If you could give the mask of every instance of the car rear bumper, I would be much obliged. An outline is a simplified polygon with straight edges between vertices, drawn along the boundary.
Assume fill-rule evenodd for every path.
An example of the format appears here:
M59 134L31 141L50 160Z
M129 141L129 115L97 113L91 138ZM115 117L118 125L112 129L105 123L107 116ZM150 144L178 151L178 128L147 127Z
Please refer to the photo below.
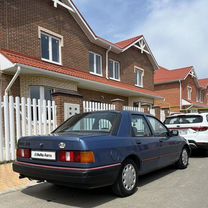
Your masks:
M111 185L114 183L118 175L120 168L121 163L111 165L94 168L85 169L77 168L58 167L52 166L39 165L35 164L16 161L16 162L13 163L13 170L18 173L23 177L27 177L31 179L38 180L45 180L52 183L69 186L71 187L91 189L92 188L96 188Z

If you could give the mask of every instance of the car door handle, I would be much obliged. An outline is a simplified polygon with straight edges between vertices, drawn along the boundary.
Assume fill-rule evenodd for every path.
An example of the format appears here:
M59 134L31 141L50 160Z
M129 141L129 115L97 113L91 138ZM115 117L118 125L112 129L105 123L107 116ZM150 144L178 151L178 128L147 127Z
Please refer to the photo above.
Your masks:
M136 141L136 144L140 145L141 143L141 141Z
M162 143L164 142L164 139L160 139L159 142Z

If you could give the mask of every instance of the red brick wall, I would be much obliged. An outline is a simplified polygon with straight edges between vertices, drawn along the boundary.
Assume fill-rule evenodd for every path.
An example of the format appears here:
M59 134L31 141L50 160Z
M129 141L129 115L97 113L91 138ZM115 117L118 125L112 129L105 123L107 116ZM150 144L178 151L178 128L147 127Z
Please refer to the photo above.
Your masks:
M162 107L166 106L166 107L170 105L170 106L174 107L178 106L179 108L180 104L180 87L179 82L175 82L177 83L168 83L159 85L155 85L155 90L157 94L165 98L165 100L164 105L163 105L161 100L156 101L156 103L155 104L160 106Z
M98 91L94 91L83 89L78 89L78 92L83 96L83 100L88 101L95 101L100 102L107 103L111 104L112 102L111 101L118 98L119 99L120 99L124 100L123 105L128 105L128 97L121 96L112 94L102 93Z
M80 70L89 71L89 61L88 52L93 51L102 55L103 59L103 73L105 77L105 56L106 50L90 42L80 27L66 9L59 6L56 10L53 6L52 0L1 0L0 9L1 13L0 14L0 48L5 48L33 56L34 57L41 58L40 40L38 37L38 25L61 35L64 37L64 46L62 49L62 55L63 65L71 68L75 68ZM153 90L153 68L148 59L146 54L142 54L133 47L125 52L118 55L110 53L110 57L120 61L121 65L121 81L127 83L134 85L136 80L136 75L134 72L134 65L144 68L145 72L144 83L145 88Z
M6 87L7 87L13 76L12 75L8 75L0 73L0 96L4 96ZM16 80L11 88L8 93L10 94L8 95L13 95L14 97L16 96L20 96L20 81L18 77L17 80Z

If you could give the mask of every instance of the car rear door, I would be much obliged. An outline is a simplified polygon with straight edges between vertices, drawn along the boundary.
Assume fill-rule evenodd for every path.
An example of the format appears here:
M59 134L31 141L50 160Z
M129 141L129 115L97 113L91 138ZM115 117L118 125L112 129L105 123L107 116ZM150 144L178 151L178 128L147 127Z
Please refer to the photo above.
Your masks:
M160 154L159 167L163 167L169 165L177 160L179 153L180 150L178 142L175 138L170 136L168 129L166 128L164 124L154 117L151 116L147 116L147 120L148 120L153 130L154 134L154 136L158 138L160 143Z
M154 137L148 124L144 116L142 115L136 114L132 114L131 117L132 134L137 150L139 156L141 161L141 165L140 169L141 173L146 173L158 168L159 164L159 159L160 155L159 150L160 152L160 145L159 138L155 137Z

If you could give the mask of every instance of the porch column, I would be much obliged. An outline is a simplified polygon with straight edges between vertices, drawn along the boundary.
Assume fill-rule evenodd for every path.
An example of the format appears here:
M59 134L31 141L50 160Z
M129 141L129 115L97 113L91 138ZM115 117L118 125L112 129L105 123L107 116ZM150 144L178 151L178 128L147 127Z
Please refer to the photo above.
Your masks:
M71 116L75 115L77 113L82 113L83 111L83 98L78 92L74 91L62 91L56 90L52 95L57 107L57 124L59 125L65 121L65 120ZM76 105L73 105L74 104Z
M124 104L124 100L118 98L116 99L111 100L112 104L116 105L115 106L115 110L120 111L124 110L123 109Z
M161 110L159 106L155 106L153 107L155 110L155 117L159 119L160 121L160 110Z
M144 108L144 113L145 113L149 114L150 112L150 106L148 105L142 105L143 110Z

